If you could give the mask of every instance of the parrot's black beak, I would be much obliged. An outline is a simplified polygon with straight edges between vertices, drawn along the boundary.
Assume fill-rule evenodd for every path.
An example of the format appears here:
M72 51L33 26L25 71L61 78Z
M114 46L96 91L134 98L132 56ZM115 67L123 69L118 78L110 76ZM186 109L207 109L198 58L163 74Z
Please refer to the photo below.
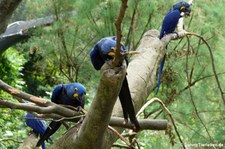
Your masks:
M191 8L187 8L189 9L186 9L185 14L186 16L190 16L191 10Z

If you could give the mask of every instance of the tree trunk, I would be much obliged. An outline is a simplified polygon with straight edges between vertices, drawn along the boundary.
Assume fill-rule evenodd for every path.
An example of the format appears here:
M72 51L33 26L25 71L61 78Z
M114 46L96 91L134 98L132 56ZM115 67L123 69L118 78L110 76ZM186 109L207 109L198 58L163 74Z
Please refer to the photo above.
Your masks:
M110 118L111 114L111 110L118 95L118 93L121 87L121 83L125 74L124 68L121 71L104 67L101 73L100 83L95 97L90 108L86 117L79 130L74 127L67 133L58 140L51 148L57 149L62 148L68 149L72 148L87 149L106 149L111 148L112 144L119 138L107 128ZM150 30L145 33L137 50L141 53L133 56L128 68L127 71L128 82L136 111L139 110L146 101L147 98L154 87L158 65L163 54L164 44L158 39L159 32L155 30ZM117 100L112 113L113 116L118 116L122 117L122 111L121 106L119 100ZM117 126L116 131L122 132L125 128L118 128ZM119 75L114 73L119 72Z
M12 15L14 11L22 0L0 0L0 11L1 9L0 14L1 21L0 26L0 33L3 33L5 30Z
M38 137L35 133L30 133L32 134L29 134L22 144L20 146L18 149L41 149L41 147L36 147L36 145L38 141L39 138Z

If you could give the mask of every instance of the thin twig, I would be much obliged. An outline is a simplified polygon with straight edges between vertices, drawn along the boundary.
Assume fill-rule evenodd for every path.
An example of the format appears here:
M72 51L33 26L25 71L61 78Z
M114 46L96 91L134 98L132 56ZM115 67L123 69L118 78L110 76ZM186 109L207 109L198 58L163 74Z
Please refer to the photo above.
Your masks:
M119 132L112 127L110 126L107 127L118 136L128 147L131 147L131 145Z
M115 20L116 34L117 38L116 43L116 48L115 57L113 63L113 67L114 67L118 66L121 60L121 59L125 58L121 55L120 51L121 47L122 32L121 28L121 24L125 15L125 13L127 8L127 4L128 0L120 0L122 1L121 3L119 15L116 21Z
M186 148L181 138L177 128L174 120L171 113L167 107L165 105L160 99L155 97L156 98L153 98L150 100L143 106L142 107L139 111L137 115L139 115L142 111L143 113L144 109L154 102L156 102L160 103L160 104L169 116L174 127L176 133L179 139L179 140L181 143L184 149Z
M192 35L197 37L201 39L206 45L207 46L210 53L212 67L213 73L214 73L217 84L220 91L221 96L224 103L225 106L225 98L223 93L224 93L222 89L222 87L219 81L218 75L217 75L216 71L214 58L212 50L208 43L202 36L195 33L189 32L187 32L186 35Z
M202 81L205 79L212 77L214 77L214 74L210 74L212 75L204 76L195 80L191 82L192 83L188 85L179 91L174 96L174 94L167 99L169 99L174 98L178 96L183 92L189 88L195 85L197 82ZM145 117L146 118L160 110L160 107L153 109L152 111L148 113ZM171 104L169 103L171 102L167 102L172 100L166 100L165 103L167 105ZM217 75L221 75L225 74L225 72L220 72L222 73L218 73ZM154 119L157 118L158 114L162 113L162 109L157 115L157 116L154 117Z
M112 147L117 147L121 149L123 148L127 149L131 149L129 147L124 145L118 144L113 144Z
M188 88L189 91L191 102L194 108L196 114L198 118L202 124L206 131L210 139L210 141L214 142L213 141L213 140L205 124L201 118L199 114L196 106L194 101L191 89L191 87ZM191 74L189 78L188 67L188 53L186 56L186 76L188 84L189 87L192 81L191 80ZM187 35L188 47L188 52L190 47L190 42L188 37Z

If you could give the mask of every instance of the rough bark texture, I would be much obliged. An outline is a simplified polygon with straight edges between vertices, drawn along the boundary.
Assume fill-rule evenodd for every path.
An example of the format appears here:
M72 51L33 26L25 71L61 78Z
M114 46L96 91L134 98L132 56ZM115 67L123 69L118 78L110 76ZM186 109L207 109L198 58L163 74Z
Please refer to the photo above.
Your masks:
M33 133L29 134L29 135L20 146L18 149L41 149L41 147L36 147L36 143L38 142L38 138L36 134L34 133Z
M125 76L110 81L106 79L106 84L101 75L100 85L97 92L92 104L89 110L88 114L83 123L79 131L75 128L67 134L60 138L60 139L51 147L55 149L62 148L70 149L70 148L101 149L106 149L111 148L112 144L119 138L106 127L109 122L111 113L111 109L115 101L121 86L121 80L119 80ZM143 37L137 50L141 53L133 57L131 61L127 70L128 81L136 112L140 109L145 102L148 96L152 90L154 86L156 78L156 72L161 58L164 52L164 44L158 39L159 33L157 30L151 30L146 32ZM122 110L118 99L113 110L113 115L122 117ZM121 133L124 129L122 128L116 128ZM114 74L114 70L109 69L108 71L112 71ZM102 70L104 76L104 71L107 70ZM163 124L166 121L162 121Z
M140 43L140 44L137 49L140 53L135 56L133 56L130 62L128 67L127 72L128 81L132 97L136 112L144 105L148 96L154 87L156 78L156 74L159 63L165 51L164 50L165 45L159 40L158 35L159 37L159 32L156 30L149 30L144 34ZM109 131L105 135L105 140L103 145L103 149L106 149L111 148L112 145L118 138L115 134ZM112 115L114 116L118 116L122 117L122 111L119 100L118 99L115 105L114 110ZM120 128L116 129L120 132L122 132L123 128Z
M90 148L91 149L102 149L101 145L102 145L104 140L103 138L111 117L112 111L118 95L124 78L126 73L126 69L124 67L122 68L118 68L110 69L111 65L108 65L108 63L106 63L101 70L100 75L100 81L95 98L93 100L90 108L78 132L74 135L75 133L66 138L63 138L55 145L51 148L63 148L68 149L73 148L86 149ZM66 139L64 144L62 144L63 139Z
M0 33L3 33L5 30L12 15L14 11L22 0L0 0L0 11L1 9L0 14L1 21L0 26Z

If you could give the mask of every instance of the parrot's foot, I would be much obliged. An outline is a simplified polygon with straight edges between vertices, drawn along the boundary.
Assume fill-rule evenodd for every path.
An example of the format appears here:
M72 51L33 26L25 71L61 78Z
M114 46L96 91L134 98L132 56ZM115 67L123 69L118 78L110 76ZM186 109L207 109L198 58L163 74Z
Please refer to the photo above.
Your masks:
M132 130L131 129L128 133L129 136L134 136L138 133L136 131Z
M123 124L124 125L126 125L128 123L128 119L124 119Z
M132 123L134 124L133 131L138 132L140 130L140 126L138 121L136 119L136 121Z
M120 54L122 58L123 56L123 58L129 55L140 54L140 52L136 51L121 50L120 50ZM111 49L112 51L107 54L113 58L113 62L115 62L116 48L112 47Z

